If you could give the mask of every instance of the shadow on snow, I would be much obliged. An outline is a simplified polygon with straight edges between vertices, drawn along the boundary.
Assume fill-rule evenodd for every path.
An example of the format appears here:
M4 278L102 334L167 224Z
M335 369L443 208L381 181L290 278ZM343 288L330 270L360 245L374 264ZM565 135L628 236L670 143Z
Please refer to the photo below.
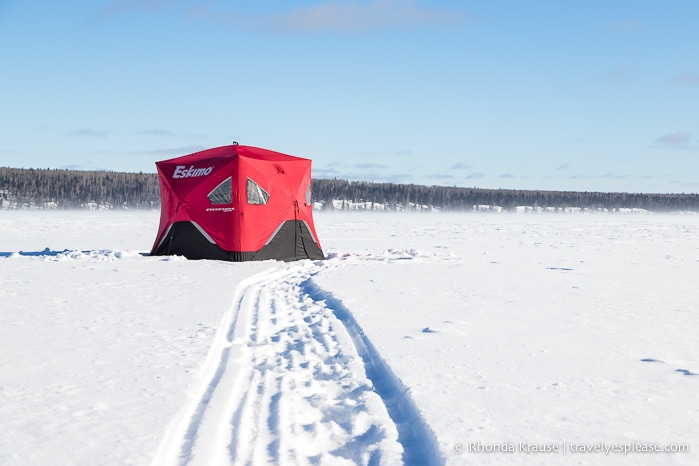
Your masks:
M440 453L435 435L422 417L410 396L408 390L381 357L350 312L341 302L330 293L320 288L309 278L300 285L303 292L315 301L325 301L326 305L341 322L347 330L364 364L368 377L387 408L388 414L396 425L399 436L398 440L404 448L403 459L405 465L425 466L444 465L444 460Z
M70 250L66 249L59 251L52 250L48 247L41 251L30 251L8 252L0 252L0 257L6 258L12 256L16 254L22 256L47 257L55 257L61 254L71 252Z
M20 251L16 252L10 251L0 251L0 258L7 258L15 256L36 257L56 257L62 254L79 253L88 255L96 251L91 250L84 250L80 251L67 249L59 250L53 250L47 247L43 250L39 251ZM142 252L138 254L144 257L149 257L150 253Z

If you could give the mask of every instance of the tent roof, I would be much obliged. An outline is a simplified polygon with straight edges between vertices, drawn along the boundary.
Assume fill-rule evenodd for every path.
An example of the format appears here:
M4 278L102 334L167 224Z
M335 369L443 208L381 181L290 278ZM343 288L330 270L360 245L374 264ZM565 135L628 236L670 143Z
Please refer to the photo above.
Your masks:
M205 160L215 158L228 158L241 157L267 161L280 162L309 161L311 160L256 147L233 144L204 150L175 158L155 163L189 163L200 160Z

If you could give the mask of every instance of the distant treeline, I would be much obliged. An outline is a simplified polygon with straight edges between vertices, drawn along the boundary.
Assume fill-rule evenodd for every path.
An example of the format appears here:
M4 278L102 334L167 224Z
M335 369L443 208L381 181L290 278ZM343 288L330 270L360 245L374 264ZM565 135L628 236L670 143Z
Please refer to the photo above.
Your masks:
M113 208L159 208L159 187L157 175L148 173L124 173L120 172L5 168L0 167L0 208L84 208L94 206Z
M314 179L313 184L314 202L321 204L325 208L330 208L340 200L386 210L409 210L421 206L446 210L481 210L485 207L496 207L503 210L512 210L521 206L541 208L626 209L643 209L651 211L699 211L699 194L663 194L517 190L469 188L386 183L352 182L345 180ZM139 209L158 208L160 204L158 179L156 174L42 169L20 169L0 167L0 208L134 208Z
M447 210L486 210L478 207L499 207L505 210L512 210L519 206L526 206L546 208L557 208L616 209L643 209L651 211L699 211L699 194L661 194L547 191L468 188L385 183L351 182L344 180L314 180L313 190L315 201L322 200L328 205L332 199L348 200L355 203L371 203L406 207L412 205L432 206Z

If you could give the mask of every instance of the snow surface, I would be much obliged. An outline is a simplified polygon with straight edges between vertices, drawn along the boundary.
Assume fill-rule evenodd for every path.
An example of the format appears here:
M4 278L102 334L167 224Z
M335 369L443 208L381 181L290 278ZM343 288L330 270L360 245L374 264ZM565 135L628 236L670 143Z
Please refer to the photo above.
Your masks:
M157 229L159 212L84 212L0 211L0 465L415 464L634 464L699 464L699 288L699 218L691 216L316 213L316 224L328 261L230 263L147 256ZM582 448L669 446L686 443L689 453L613 453L572 451ZM546 453L531 452L532 448L560 450Z

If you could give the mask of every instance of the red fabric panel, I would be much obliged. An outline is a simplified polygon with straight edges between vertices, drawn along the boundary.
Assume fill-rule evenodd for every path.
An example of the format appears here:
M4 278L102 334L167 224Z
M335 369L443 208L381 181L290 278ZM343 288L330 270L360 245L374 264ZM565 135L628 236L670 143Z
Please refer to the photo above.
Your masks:
M256 251L262 248L281 224L287 220L304 220L317 240L312 217L312 206L306 204L306 190L311 178L311 164L310 160L250 146L231 145L214 148L156 163L159 175L161 194L161 213L160 224L153 251L165 236L170 225L177 221L194 221L224 250L240 252ZM212 204L206 196L228 177L232 177L232 203L228 205ZM269 203L264 205L247 205L246 181L249 177L270 194Z

